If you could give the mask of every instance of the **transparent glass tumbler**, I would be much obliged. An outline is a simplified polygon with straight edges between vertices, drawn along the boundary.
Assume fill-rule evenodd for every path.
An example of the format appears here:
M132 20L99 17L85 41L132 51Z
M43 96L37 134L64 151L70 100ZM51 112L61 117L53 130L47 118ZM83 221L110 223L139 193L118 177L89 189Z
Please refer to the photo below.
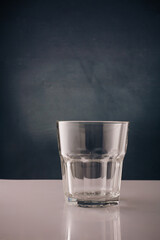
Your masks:
M123 160L127 149L128 127L129 122L89 121L58 121L57 123L58 141L59 151L61 162L61 167L64 191L65 199L69 203L85 207L102 207L108 204L118 204L119 202L122 168Z

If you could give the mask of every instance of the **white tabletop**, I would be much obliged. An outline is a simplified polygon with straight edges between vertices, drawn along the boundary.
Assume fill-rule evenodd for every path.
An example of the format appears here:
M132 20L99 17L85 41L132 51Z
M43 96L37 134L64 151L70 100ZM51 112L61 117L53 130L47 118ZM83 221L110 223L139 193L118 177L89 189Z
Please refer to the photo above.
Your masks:
M61 239L66 240L120 240L139 240L156 240L160 240L160 181L122 181L121 196L121 200L119 206L114 206L103 208L83 208L72 206L67 206L64 202L61 180L0 180L0 240L33 240L41 240L43 239L48 240L52 239L57 240Z

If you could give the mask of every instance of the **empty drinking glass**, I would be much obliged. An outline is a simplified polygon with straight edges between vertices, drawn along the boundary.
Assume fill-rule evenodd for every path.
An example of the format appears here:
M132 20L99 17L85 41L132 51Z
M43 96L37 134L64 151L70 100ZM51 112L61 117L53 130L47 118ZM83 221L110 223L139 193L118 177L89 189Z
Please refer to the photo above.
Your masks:
M122 166L127 147L128 126L129 122L103 121L58 121L57 123L58 141L59 151L61 162L61 167L64 191L65 198L68 203L75 204L79 206L90 207L104 206L108 204L117 204L119 201L121 180Z

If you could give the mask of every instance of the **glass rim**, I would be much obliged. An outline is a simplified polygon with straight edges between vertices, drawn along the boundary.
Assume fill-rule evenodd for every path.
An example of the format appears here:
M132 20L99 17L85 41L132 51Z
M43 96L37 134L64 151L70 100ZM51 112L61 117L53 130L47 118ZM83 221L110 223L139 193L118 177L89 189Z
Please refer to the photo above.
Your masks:
M71 121L65 120L63 121L59 120L61 121L57 120L57 123L96 123L111 124L127 124L128 123L129 125L129 121Z

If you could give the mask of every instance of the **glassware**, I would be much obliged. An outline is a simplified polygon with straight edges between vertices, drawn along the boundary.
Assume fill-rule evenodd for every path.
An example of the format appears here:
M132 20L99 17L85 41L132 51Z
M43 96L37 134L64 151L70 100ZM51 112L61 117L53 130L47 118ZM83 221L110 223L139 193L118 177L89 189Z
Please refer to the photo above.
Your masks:
M58 141L59 151L61 162L61 167L64 191L65 198L68 203L75 204L79 206L90 207L95 207L99 206L102 207L108 204L117 204L119 201L121 180L122 166L127 147L128 126L129 122L103 121L58 121L57 123Z

